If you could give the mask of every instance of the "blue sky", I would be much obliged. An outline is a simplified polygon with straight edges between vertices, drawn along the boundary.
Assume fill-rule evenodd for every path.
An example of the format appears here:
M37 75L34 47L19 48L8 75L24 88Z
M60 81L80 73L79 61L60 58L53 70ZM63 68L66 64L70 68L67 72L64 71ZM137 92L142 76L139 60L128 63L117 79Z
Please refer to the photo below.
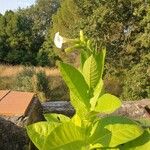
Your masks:
M26 7L31 5L34 4L35 0L0 0L0 13L5 14L3 13L7 10L15 10L19 7L23 8L27 8Z

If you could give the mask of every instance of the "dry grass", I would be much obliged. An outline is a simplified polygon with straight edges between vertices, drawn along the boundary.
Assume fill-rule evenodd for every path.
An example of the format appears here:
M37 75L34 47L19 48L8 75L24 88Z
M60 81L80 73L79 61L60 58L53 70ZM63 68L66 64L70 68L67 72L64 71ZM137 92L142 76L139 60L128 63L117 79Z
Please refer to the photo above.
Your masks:
M39 97L40 101L41 99L54 100L67 100L69 99L68 90L61 77L59 72L57 68L39 67L32 67L26 66L17 65L19 66L4 65L0 65L0 90L5 90L10 89L8 90L30 91L34 92L38 94L42 92L44 94L46 94L45 91L48 88L49 93L47 93L47 96L43 97L44 98ZM33 71L33 77L31 77L31 79L32 81L34 76L35 77L38 73L43 72L44 72L47 77L46 81L47 80L48 87L43 87L45 88L41 90L43 91L39 91L34 88L32 84L29 83L30 79L29 79L30 77L25 73L24 75L24 72L29 71ZM34 84L36 85L36 81ZM45 79L41 79L43 80ZM42 82L44 81L40 81Z
M0 65L0 77L11 77L15 76L19 73L23 71L24 67L25 66L17 65L19 66L4 65ZM57 68L40 67L33 67L33 68L36 72L43 71L45 72L47 76L59 76L59 72Z

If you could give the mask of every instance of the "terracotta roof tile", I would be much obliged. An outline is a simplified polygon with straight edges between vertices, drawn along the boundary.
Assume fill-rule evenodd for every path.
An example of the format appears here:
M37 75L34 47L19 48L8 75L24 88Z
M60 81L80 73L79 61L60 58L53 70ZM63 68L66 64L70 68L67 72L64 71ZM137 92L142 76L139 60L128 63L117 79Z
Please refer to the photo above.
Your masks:
M13 116L20 116L24 114L30 103L34 95L34 93L24 92L22 92L12 91L8 93L8 91L4 92L5 91L1 92L0 93L4 93L3 95L7 93L7 95L3 97L3 98L0 102L0 115ZM2 97L2 94L1 95Z

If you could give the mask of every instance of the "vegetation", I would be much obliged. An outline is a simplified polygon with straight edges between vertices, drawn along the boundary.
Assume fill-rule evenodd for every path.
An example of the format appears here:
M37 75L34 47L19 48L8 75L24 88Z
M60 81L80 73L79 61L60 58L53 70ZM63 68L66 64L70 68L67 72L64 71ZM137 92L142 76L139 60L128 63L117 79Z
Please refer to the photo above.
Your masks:
M149 97L146 93L150 93L150 89L144 87L150 87L149 74L145 71L146 75L144 75L146 79L144 83L140 80L139 81L139 76L143 76L142 73L134 69L137 66L142 66L142 64L144 57L147 57L147 64L149 64L150 56L149 58L150 48L149 38L150 30L149 24L150 18L150 1L134 0L109 0L105 1L95 0L92 1L88 0L72 0L74 5L74 9L69 9L72 8L72 2L69 0L64 0L61 4L61 6L58 11L53 18L53 26L50 33L52 38L54 32L60 31L60 33L67 37L76 37L76 33L81 29L83 30L86 36L92 38L97 44L99 50L104 44L107 48L106 69L106 73L104 73L105 78L109 81L113 78L120 82L118 86L123 85L123 90L121 86L115 94L120 96L126 100L132 99L131 100L144 98ZM131 80L129 74L134 73L136 79L142 87L136 89L134 81L130 82ZM69 21L64 17L66 13L70 16L67 18L76 18ZM67 59L68 55L63 55L59 53L60 57L65 60ZM148 65L144 65L144 70L149 70ZM133 87L131 91L129 87L131 85ZM111 86L116 86L116 82ZM57 52L58 50L53 49ZM139 89L142 88L142 91Z
M75 38L78 32L82 29L87 37L90 37L93 43L97 43L97 47L99 52L104 45L107 49L107 54L105 66L104 78L106 86L106 90L124 100L133 100L145 98L149 98L150 92L149 68L150 58L150 28L149 24L150 20L150 1L136 0L61 0L36 0L35 5L25 9L19 9L15 12L11 11L7 11L4 15L0 15L0 63L4 64L19 65L47 66L52 67L57 64L57 60L61 60L72 64L75 66L79 66L79 52L76 51L69 54L64 53L64 49L69 45L65 44L61 51L55 47L53 43L54 34L58 31L66 37ZM130 77L134 75L134 79Z
M35 92L39 98L40 101L42 102L48 100L67 100L69 99L68 94L68 90L66 86L62 80L57 69L55 68L51 69L44 67L46 68L38 67L34 67L16 66L0 65L0 90L8 90L6 89L13 90L22 91Z
M77 113L71 118L58 114L46 114L45 118L47 121L36 123L32 125L27 126L27 132L30 138L39 150L94 150L104 149L129 150L139 150L148 149L150 145L150 131L148 127L142 128L143 123L138 123L130 119L120 116L109 115L117 110L121 105L121 101L116 96L106 93L104 89L102 75L103 75L106 50L104 47L100 52L94 46L90 44L90 40L86 39L81 32L80 35L80 39L72 41L73 47L77 49L80 53L80 65L79 69L77 69L71 65L61 62L59 64L59 68L64 79L69 89L71 102L74 107ZM58 42L63 42L62 37L58 37ZM65 49L66 52L72 50L72 47ZM103 114L101 118L99 114Z
M42 59L44 60L43 55L39 54L43 43L45 38L47 34L47 30L51 25L51 18L52 16L56 11L59 5L58 1L50 0L37 0L35 5L31 6L31 8L23 10L21 10L21 9L16 12L10 11L6 11L6 13L5 14L0 16L0 60L2 63L15 64L43 65L43 63L41 63ZM46 64L49 65L51 64Z

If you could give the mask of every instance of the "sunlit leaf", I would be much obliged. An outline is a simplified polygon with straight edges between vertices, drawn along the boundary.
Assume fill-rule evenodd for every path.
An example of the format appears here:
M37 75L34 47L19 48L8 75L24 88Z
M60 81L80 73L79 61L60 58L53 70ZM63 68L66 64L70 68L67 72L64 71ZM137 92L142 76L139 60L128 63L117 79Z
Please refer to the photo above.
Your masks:
M26 127L28 135L32 141L39 150L45 150L44 148L44 144L46 140L46 139L50 134L53 130L54 128L58 126L58 124L54 123L43 122L40 122L33 124Z
M66 116L61 114L51 113L49 114L44 114L45 119L49 122L63 123L64 122L70 121L70 118Z
M103 84L104 86L104 84L102 79L100 79L95 89L94 88L93 96L90 100L91 108L91 110L94 110L98 99L104 92Z
M100 120L93 126L93 130L92 130L90 139L91 143L95 144L99 144L103 146L101 147L115 147L121 144L131 141L135 139L143 134L143 129L135 122L127 118L120 116L111 116L103 118Z
M72 66L61 62L59 66L62 76L70 90L73 94L74 95L75 95L78 100L82 102L88 107L90 106L89 101L89 88L83 76L77 69Z
M150 132L148 128L146 131L145 129L145 131L141 136L136 139L121 146L120 147L121 150L149 150L150 148Z
M95 88L95 87L97 84L100 78L100 68L99 70L97 62L96 60L94 56L95 55L91 55L85 62L83 68L83 74L86 81L90 88Z
M85 139L85 134L84 129L83 129L79 127L74 125L73 123L69 122L67 123L61 124L61 125L54 129L48 137L46 141L44 146L44 150L79 150L83 148L81 147L84 147L86 142Z
M105 94L101 96L97 101L96 108L95 106L95 111L100 113L104 113L108 114L113 112L117 110L121 105L121 101L116 96L109 94Z

